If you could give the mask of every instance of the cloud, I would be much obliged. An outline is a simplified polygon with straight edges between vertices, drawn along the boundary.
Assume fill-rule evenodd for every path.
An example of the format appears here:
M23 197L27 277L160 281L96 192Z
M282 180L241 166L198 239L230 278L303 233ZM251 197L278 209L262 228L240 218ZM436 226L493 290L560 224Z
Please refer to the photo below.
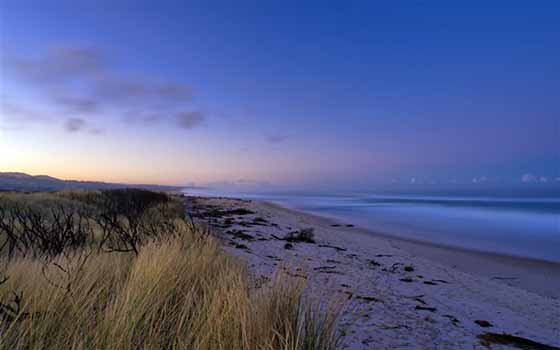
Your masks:
M191 129L201 124L202 124L205 119L204 115L200 112L182 112L177 114L178 125L182 128L185 129Z
M481 176L479 177L475 177L472 179L472 183L483 183L488 182L489 179L485 176Z
M524 174L523 176L522 174L521 181L524 183L532 183L537 182L537 177L535 175L529 174Z
M190 88L183 84L172 82L166 82L147 80L131 77L123 76L103 75L91 82L93 94L97 99L106 103L118 103L122 104L133 103L140 103L143 105L154 105L160 103L185 104L192 101L192 92Z
M75 97L64 96L56 99L56 103L61 106L64 106L68 111L78 113L93 113L99 111L99 102L95 99L91 98Z
M0 99L0 126L3 131L18 131L25 130L29 124L43 124L52 120L52 118L44 111L26 108L19 103L16 103L12 101L8 101L6 97L2 96Z
M58 113L77 115L73 120L81 119L85 123L92 122L99 117L105 115L119 115L127 122L161 122L176 125L183 129L191 129L202 124L206 117L192 107L192 88L179 81L156 79L151 79L144 76L125 73L109 60L103 51L95 48L73 47L59 47L50 49L42 55L31 57L11 57L7 62L10 70L21 82L26 83L50 101L50 107ZM66 130L72 131L67 121Z
M7 61L9 65L19 77L36 83L45 84L58 84L81 78L90 77L100 73L106 69L104 60L100 51L92 48L70 47L60 47L49 50L44 56L30 58L26 58L18 56L12 57Z
M285 142L288 138L289 137L285 135L281 135L277 134L279 135L271 135L267 136L266 141L272 144L277 144Z
M86 123L83 119L75 118L71 118L66 121L65 127L68 132L76 132L81 130L85 127Z
M1 123L0 128L5 131L19 131L24 130L30 125L37 124L41 126L51 123L56 122L55 117L48 112L43 110L34 110L24 107L19 103L3 100L0 104L0 117ZM70 118L65 120L63 124L66 131L71 132L83 131L87 128L90 134L99 135L104 133L104 129L99 127L92 126L90 122L80 118ZM88 110L92 108L85 101L81 106L77 100L75 110Z
M15 123L21 124L27 122L40 121L44 122L50 120L46 113L40 111L27 108L18 103L7 101L3 99L0 105L0 111L4 119L10 122Z
M551 177L551 178L544 176L539 176L531 174L528 173L521 176L521 182L526 183L547 183L553 181L560 181L560 177L556 177L555 179Z
M105 133L105 130L100 128L91 128L90 130L89 128L89 133L95 135L100 135Z
M71 118L66 120L65 125L65 130L70 133L82 132L86 132L95 135L100 135L105 133L105 129L94 127L89 126L87 121L80 118Z

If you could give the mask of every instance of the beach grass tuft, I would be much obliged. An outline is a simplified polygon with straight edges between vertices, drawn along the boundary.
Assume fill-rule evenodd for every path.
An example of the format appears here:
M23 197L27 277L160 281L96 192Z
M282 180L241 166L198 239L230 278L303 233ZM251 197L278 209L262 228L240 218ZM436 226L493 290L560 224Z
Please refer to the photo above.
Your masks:
M219 242L199 226L184 220L174 198L142 192L107 193L86 191L35 195L4 195L0 202L4 211L0 233L3 238L0 280L0 349L9 349L271 349L334 349L337 343L336 322L340 311L337 303L321 304L306 293L304 283L279 271L271 282L257 289L250 287L248 272L242 263L222 250ZM87 224L88 239L59 247L60 251L46 249L42 244L24 246L17 237L29 238L24 217L18 221L9 216L29 214L44 210L40 227L52 233L57 224L55 208L62 204L77 211L64 211L72 214L66 223L67 238L81 234L76 226ZM136 230L132 242L121 230ZM104 221L99 218L109 214L114 209L118 214ZM5 237L7 228L11 228L14 238ZM26 210L11 211L10 206ZM11 238L12 246L20 244L9 252ZM79 209L88 214L76 215ZM116 237L107 237L107 230ZM108 224L112 229L101 227ZM106 206L114 206L110 211Z

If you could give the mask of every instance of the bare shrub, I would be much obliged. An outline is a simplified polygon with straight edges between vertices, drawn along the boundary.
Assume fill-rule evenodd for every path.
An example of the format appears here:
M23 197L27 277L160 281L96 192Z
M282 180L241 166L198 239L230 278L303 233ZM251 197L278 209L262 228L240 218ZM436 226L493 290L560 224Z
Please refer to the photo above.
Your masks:
M173 220L179 217L183 218L182 207L173 202L167 194L137 189L104 190L94 203L98 209L98 213L94 218L103 232L101 246L109 251L124 252L131 251L138 255L140 246L145 239L157 239L162 231L170 235L173 225Z
M284 239L285 240L289 242L315 243L314 236L314 229L312 228L305 228L298 231L289 232Z

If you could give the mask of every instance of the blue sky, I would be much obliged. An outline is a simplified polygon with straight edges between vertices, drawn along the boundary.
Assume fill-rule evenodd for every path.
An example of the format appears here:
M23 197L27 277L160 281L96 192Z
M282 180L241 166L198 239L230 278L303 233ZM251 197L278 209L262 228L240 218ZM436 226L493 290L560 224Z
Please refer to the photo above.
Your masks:
M553 179L559 175L559 117L558 96L560 89L560 5L556 2L415 2L352 2L329 4L322 2L256 2L115 1L105 2L47 1L37 2L1 0L2 75L0 147L9 153L0 159L0 170L46 173L60 177L130 182L186 183L247 182L295 185L337 185L409 182L411 178L437 182L464 181L484 177L498 181L519 181L524 173Z

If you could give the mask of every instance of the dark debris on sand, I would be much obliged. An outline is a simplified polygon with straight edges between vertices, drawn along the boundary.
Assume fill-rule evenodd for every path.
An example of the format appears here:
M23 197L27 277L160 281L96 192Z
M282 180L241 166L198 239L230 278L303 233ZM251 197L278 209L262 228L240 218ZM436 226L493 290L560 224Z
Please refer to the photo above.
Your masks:
M524 338L504 333L501 334L497 333L484 333L477 336L481 341L482 344L490 348L492 344L506 345L510 345L514 346L519 349L534 350L560 350L560 347L552 346L544 344Z

